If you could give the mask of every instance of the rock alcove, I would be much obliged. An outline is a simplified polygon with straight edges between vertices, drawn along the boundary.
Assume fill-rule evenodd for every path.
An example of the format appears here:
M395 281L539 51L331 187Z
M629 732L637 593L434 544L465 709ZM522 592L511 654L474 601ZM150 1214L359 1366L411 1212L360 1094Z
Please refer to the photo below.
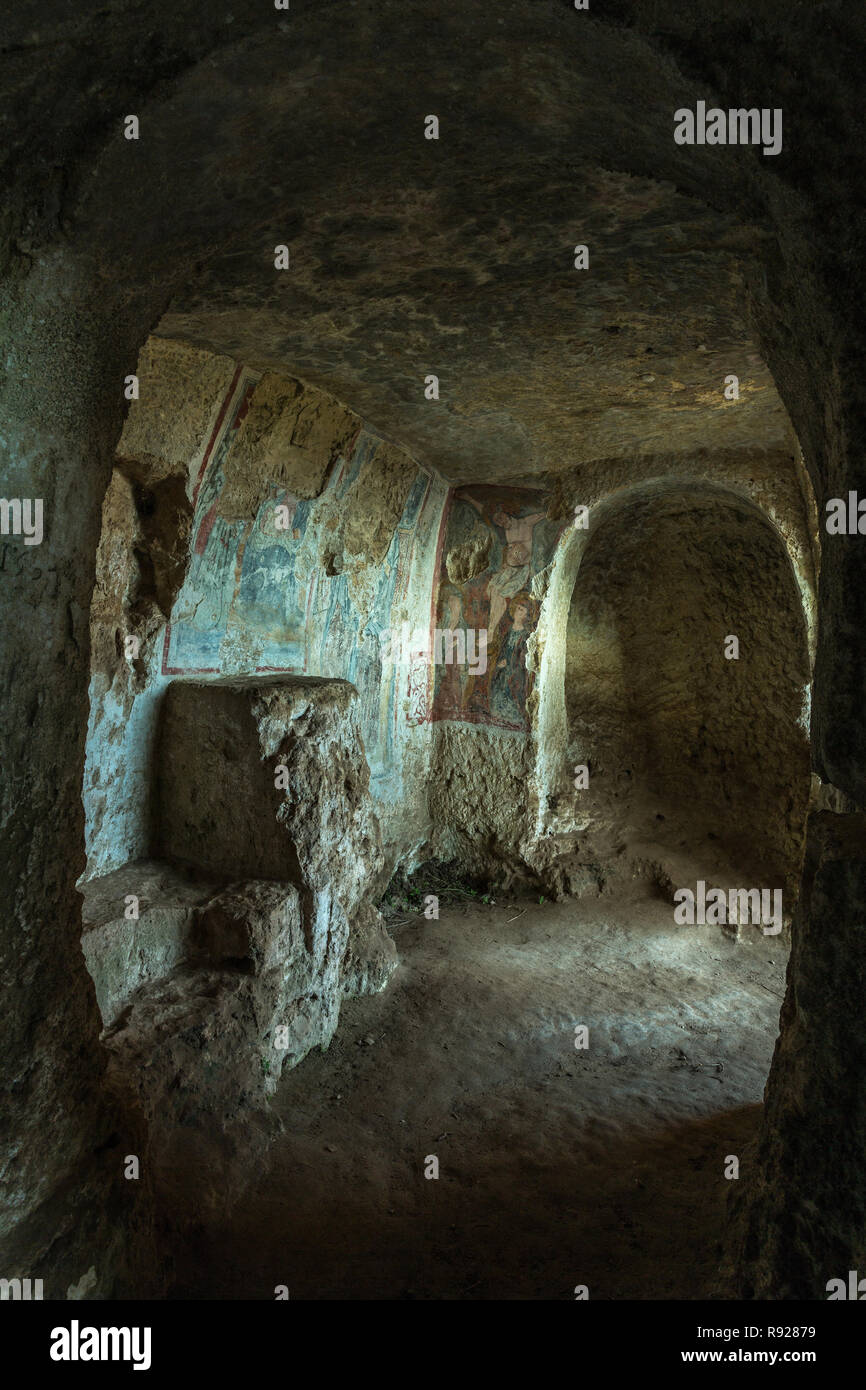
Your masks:
M861 15L836 3L793 16L789 5L612 4L596 16L559 3L439 4L434 27L421 8L332 0L294 13L239 0L231 16L181 0L149 7L147 45L121 3L64 7L51 34L24 2L11 4L2 46L4 217L0 240L4 529L4 1009L3 1270L46 1281L54 1298L240 1297L210 1274L227 1248L241 1279L273 1284L263 1252L277 1207L306 1265L310 1297L401 1297L411 1276L401 1259L424 1171L395 1156L407 1225L371 1243L362 1205L340 1211L372 1261L340 1280L328 1262L326 1195L394 1058L382 1142L396 1156L404 1119L423 1158L467 1092L501 1138L501 1170L469 1133L451 1170L476 1181L491 1212L515 1209L520 1156L548 1174L535 1215L549 1224L549 1261L537 1287L482 1234L471 1256L487 1273L450 1268L437 1215L428 1213L429 1297L543 1297L567 1275L555 1234L564 1207L592 1249L592 1198L576 1209L556 1180L566 1152L532 1150L529 1136L553 1038L590 1016L601 1041L584 1086L586 1164L598 1163L593 1124L608 1125L623 1166L701 1124L750 1155L742 1183L713 1209L721 1269L679 1264L681 1283L745 1298L823 1298L827 1280L865 1260L858 1176L866 1140L861 1041L864 753L863 538L820 526L827 501L864 488L859 137ZM778 941L739 921L736 933L674 931L672 894L700 878L723 887L782 887L787 919ZM785 110L783 149L678 144L673 113L698 102ZM484 662L440 661L385 645L402 629L486 634ZM45 535L26 546L9 499L41 499ZM410 1031L418 1010L456 1064L447 1073ZM657 1296L623 1258L606 1296ZM263 1163L286 1202L262 1208L247 1188ZM565 1136L578 1104L566 1071L555 1103ZM678 1007L695 1056L664 1030ZM737 1010L746 1044L730 1053L725 1031ZM126 1154L142 1161L135 1191L121 1177ZM387 1188L371 1146L369 1169L377 1202ZM504 1045L494 1066L478 1041L493 1034Z

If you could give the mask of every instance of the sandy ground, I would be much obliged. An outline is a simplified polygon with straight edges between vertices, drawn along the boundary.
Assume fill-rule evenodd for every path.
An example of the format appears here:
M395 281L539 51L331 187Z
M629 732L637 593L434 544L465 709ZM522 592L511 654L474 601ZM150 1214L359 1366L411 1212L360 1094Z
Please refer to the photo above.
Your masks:
M672 906L639 887L626 896L558 904L527 901L443 912L438 922L419 920L395 932L402 963L384 994L348 1003L328 1054L315 1053L284 1077L275 1103L286 1128L226 1225L197 1232L178 1253L175 1298L263 1299L284 1283L294 1299L573 1299L576 1284L586 1284L592 1299L712 1297L726 1200L725 1157L742 1154L755 1131L784 989L785 946L752 928L748 943L734 943L717 927L676 927ZM575 1050L575 1024L589 1026L589 1049ZM428 1155L439 1157L439 1180L423 1176Z

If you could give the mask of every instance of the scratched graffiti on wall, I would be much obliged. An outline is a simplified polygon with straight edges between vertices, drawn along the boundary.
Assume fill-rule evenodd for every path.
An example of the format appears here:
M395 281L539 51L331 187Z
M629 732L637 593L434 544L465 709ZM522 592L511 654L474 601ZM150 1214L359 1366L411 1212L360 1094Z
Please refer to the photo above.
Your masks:
M456 663L436 665L432 719L481 724L515 730L527 730L526 702L532 686L532 674L526 667L527 643L537 624L540 606L531 593L532 579L550 562L563 524L546 520L546 495L535 489L481 485L457 488L443 524L437 605L437 626L444 630L488 630L487 670L473 673L469 666ZM489 547L488 565L478 574L464 581L449 577L446 562L449 552L474 543Z

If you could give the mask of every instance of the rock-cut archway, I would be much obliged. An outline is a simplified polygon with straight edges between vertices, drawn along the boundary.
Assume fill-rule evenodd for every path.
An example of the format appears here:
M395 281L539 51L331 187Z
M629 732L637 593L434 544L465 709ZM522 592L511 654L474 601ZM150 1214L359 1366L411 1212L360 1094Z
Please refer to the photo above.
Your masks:
M395 403L411 396L431 438L446 435L447 406L429 410L419 386L455 339L491 353L479 370L478 412L500 454L504 403L547 399L545 376L514 371L514 327L498 338L457 329L430 305L430 286L447 285L447 304L481 302L484 284L496 285L508 312L521 268L531 268L537 334L587 378L576 349L573 245L587 235L577 161L592 161L623 179L629 220L641 215L629 178L660 179L721 211L727 221L709 239L735 246L737 273L750 286L761 349L802 442L819 501L863 485L864 398L858 211L843 193L857 182L861 16L855 7L817 7L792 23L789 5L749 13L747 42L736 7L617 4L602 23L564 4L503 1L496 10L443 0L432 23L425 7L323 3L290 18L256 0L240 0L230 15L183 0L147 12L148 38L115 7L82 2L64 17L61 35L34 31L31 5L7 16L4 163L8 177L0 302L8 343L0 400L9 496L44 502L45 542L31 553L13 536L5 556L4 688L9 692L3 858L8 920L3 940L9 1126L2 1233L15 1266L101 1297L149 1286L151 1209L145 1180L136 1196L118 1178L117 1152L144 1152L147 1142L135 1110L106 1087L95 997L83 964L77 879L85 861L81 791L89 675L87 627L103 501L126 407L122 389L148 334L173 306L172 330L243 356L237 321L259 279L281 353L371 414L382 397L382 428L407 418ZM866 1109L861 1082L862 902L866 880L859 820L846 812L815 826L782 1032L769 1088L761 1173L742 1257L749 1292L809 1296L862 1255L864 1219L853 1178L866 1152ZM866 798L866 738L862 716L864 551L861 535L833 537L823 564L813 734L816 770L853 798ZM786 150L771 160L750 149L678 146L672 138L673 111L704 100L786 108ZM339 277L357 284L369 304L355 205L364 197L372 262L390 234L403 257L372 320L346 321L339 312ZM295 305L274 272L274 246L284 244L320 295L306 340L297 338ZM465 429L475 397L445 371L452 392L451 439L472 456L482 435ZM559 672L546 687L565 736L564 641ZM835 1109L848 1123L843 1141L827 1144L818 1119ZM418 349L404 362L385 340L384 323L400 345L415 328ZM424 112L442 112L443 140L424 144ZM460 281L445 280L453 243L466 250ZM218 303L207 271L221 256L224 293ZM567 286L557 312L535 287ZM640 267L616 252L630 283L641 283ZM127 115L136 113L141 140L126 139ZM380 386L389 359L397 364L387 397ZM398 208L417 209L405 227L392 221ZM528 448L505 471L519 477ZM550 586L567 589L567 564ZM323 228L317 256L309 223ZM489 195L498 178L504 210ZM445 219L455 240L439 243ZM705 232L691 238L705 256Z
M717 488L668 485L661 489L640 489L610 508L588 536L568 607L564 677L568 764L588 768L587 785L573 794L582 825L581 860L601 868L643 857L717 876L730 870L761 886L785 888L789 905L799 879L810 778L808 737L809 651L800 594L784 542L752 503Z

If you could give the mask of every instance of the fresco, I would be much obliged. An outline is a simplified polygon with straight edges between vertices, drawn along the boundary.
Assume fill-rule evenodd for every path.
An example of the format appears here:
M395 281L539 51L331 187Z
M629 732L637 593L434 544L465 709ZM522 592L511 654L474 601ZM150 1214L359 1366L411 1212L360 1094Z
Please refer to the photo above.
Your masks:
M438 595L435 610L435 626L443 629L488 630L487 671L473 675L467 665L441 664L435 667L432 718L492 726L527 731L526 701L531 689L531 676L526 667L526 645L539 619L539 605L529 592L533 577L549 563L564 524L546 520L546 495L534 489L481 485L457 488L443 522L443 538L440 543ZM473 578L459 585L448 577L445 561L451 549L485 533L492 539L488 567Z
M220 653L235 590L237 552L248 525L242 522L227 522L217 514L219 497L224 483L223 465L235 432L242 422L256 383L256 378L245 378L237 371L204 455L194 495L195 506L190 564L165 634L163 658L163 674L217 673L221 670Z
M373 775L384 776L394 768L394 742L397 722L423 722L409 719L399 705L399 685L405 673L382 664L383 634L399 624L395 611L406 604L419 527L431 490L430 476L419 468L383 563L376 567L368 611L361 612L346 574L326 575L319 560L323 523L332 517L365 464L372 459L381 442L362 428L349 459L338 459L320 497L304 501L274 486L252 518L230 522L219 516L219 497L225 484L224 463L234 434L244 417L257 379L235 379L202 465L196 496L190 565L166 632L163 656L163 674L282 672L330 676L351 680L359 690L361 726ZM428 534L438 519L435 506L429 506L423 524Z
M395 757L395 728L401 713L398 704L399 689L405 674L399 667L383 668L382 656L385 634L399 624L397 614L406 602L422 515L430 493L430 477L419 470L384 560L377 570L374 598L369 613L363 616L354 605L346 575L318 578L316 603L310 616L310 660L313 673L348 678L359 690L361 725L373 777L385 774ZM351 464L335 484L334 495L340 500L364 461L365 452L379 442L361 435ZM411 720L404 713L405 722L424 722Z

